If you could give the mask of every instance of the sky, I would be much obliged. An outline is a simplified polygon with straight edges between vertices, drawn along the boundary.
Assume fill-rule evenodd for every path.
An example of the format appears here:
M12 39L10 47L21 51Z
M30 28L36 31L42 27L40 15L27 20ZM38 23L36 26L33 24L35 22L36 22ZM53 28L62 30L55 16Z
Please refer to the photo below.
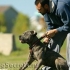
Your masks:
M17 11L24 14L29 15L27 16L32 17L35 13L37 10L36 10L34 2L36 0L0 0L0 6L11 6Z

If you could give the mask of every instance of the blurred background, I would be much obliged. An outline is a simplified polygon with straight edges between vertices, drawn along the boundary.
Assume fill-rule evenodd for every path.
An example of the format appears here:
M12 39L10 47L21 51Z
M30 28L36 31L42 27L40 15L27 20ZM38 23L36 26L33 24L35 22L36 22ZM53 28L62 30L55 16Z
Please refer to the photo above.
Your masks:
M22 34L24 31L29 30L33 30L37 31L38 35L36 36L41 37L46 31L47 25L45 23L43 16L39 13L37 11L34 4L34 0L29 0L31 1L25 0L1 0L0 3L0 70L18 70L21 65L27 60L29 52L29 49L27 44L22 44L19 42L19 38L18 38L20 34ZM65 39L65 43L64 43L60 53L62 55L66 58L66 41ZM33 69L34 65L31 66L27 69L25 70L35 70Z

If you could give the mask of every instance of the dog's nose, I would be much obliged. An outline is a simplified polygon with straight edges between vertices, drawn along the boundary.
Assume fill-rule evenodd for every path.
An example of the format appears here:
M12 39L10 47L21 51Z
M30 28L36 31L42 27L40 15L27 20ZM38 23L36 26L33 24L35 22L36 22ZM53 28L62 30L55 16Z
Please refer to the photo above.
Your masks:
M21 34L19 37L19 40L21 40Z

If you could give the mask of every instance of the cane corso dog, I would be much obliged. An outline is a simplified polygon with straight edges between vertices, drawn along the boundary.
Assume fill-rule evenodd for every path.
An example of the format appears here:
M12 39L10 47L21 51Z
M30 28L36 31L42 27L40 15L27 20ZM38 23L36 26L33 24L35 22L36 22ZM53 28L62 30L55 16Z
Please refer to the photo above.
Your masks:
M29 57L26 63L24 64L23 65L19 70L24 70L35 60L37 60L37 63L34 70L39 70L39 68L43 65L51 67L51 69L49 70L68 70L68 66L66 60L58 53L51 50L46 47L48 46L44 46L46 45L41 41L39 39L36 35L37 35L37 32L33 31L26 31L21 35L19 37L19 41L20 39L21 43L27 43L29 46L30 51L29 56Z

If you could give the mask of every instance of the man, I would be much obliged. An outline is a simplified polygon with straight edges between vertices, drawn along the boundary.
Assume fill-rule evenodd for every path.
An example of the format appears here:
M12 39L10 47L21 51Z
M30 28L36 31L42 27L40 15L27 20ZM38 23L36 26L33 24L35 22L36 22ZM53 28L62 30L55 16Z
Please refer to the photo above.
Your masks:
M49 39L51 44L51 45L50 49L59 53L62 45L63 45L63 43L67 35L70 31L70 0L35 0L35 4L36 8L38 11L39 12L43 15L44 15L44 18L48 26L48 31L44 34L48 36L44 38L44 42L48 43L49 41ZM50 40L50 39L51 37L53 39Z

